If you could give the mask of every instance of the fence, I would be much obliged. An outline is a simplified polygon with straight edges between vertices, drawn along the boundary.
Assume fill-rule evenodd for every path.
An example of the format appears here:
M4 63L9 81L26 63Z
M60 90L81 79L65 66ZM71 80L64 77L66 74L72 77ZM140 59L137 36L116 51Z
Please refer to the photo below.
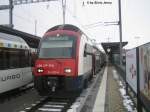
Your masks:
M150 77L150 43L148 43L143 45L142 45L136 48L130 50L126 52L126 77L127 87L127 91L131 90L133 93L134 95L132 96L137 98L137 106L138 112L149 112L150 110Z

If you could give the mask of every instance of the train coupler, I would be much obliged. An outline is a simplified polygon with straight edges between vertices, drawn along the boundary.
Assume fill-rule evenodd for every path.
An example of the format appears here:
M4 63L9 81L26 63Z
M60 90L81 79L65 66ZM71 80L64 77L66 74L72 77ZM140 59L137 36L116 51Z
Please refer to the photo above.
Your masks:
M47 84L49 89L53 92L55 92L58 86L58 82L59 84L58 79L59 78L51 77L49 78L48 79Z

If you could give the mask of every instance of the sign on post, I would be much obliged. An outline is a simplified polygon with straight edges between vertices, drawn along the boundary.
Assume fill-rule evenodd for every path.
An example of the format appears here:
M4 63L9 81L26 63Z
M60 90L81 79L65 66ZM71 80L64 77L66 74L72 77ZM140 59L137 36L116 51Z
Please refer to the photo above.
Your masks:
M140 91L140 96L142 101L147 108L149 108L150 104L150 43L143 45L139 47L139 75Z
M136 94L137 94L137 59L136 52L136 48L131 50L130 50L126 52L126 80L127 82Z

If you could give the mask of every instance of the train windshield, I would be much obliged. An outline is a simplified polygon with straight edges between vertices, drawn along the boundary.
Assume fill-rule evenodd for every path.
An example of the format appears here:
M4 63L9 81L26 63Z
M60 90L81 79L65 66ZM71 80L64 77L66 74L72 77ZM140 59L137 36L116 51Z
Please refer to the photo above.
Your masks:
M75 56L75 48L76 38L72 36L71 37L69 36L61 36L57 37L47 37L43 38L42 42L41 43L39 54L39 58L74 58Z

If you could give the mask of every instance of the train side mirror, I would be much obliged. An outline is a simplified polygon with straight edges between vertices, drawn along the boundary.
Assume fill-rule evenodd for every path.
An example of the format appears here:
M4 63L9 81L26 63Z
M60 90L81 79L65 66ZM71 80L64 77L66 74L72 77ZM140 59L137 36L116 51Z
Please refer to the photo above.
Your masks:
M84 57L88 56L87 55L87 53L84 49Z
M85 44L84 49L84 57L88 56L87 55L87 44Z

